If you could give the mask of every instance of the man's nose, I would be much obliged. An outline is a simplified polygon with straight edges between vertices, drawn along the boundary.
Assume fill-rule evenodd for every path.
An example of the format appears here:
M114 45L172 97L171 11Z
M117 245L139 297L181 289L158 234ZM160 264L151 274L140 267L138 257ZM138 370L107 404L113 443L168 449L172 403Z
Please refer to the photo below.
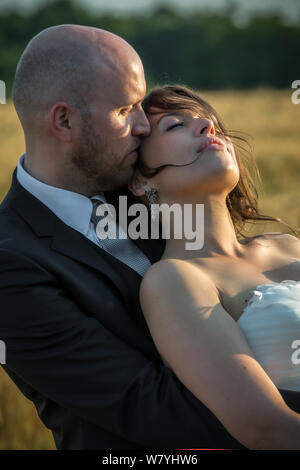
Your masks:
M215 135L215 128L212 120L208 118L198 118L197 121L195 128L195 134L198 136L202 134L208 135Z
M136 115L134 124L132 128L132 135L137 136L147 136L149 135L151 131L151 127L148 119L143 109L141 109Z

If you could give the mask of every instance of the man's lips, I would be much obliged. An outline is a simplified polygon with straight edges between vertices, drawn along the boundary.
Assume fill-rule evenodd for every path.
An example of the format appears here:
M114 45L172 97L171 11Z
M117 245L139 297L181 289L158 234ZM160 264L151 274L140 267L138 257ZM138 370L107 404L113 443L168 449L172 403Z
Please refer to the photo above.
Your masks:
M132 149L127 155L129 158L136 159L138 158L138 150L139 146L138 145Z
M201 153L202 152L209 146L213 145L217 147L221 147L224 148L225 146L224 142L220 139L217 137L208 137L210 138L206 138L206 139L201 145L197 151L197 153Z
M132 158L136 157L137 159L138 154L137 150L135 150L131 151L128 155L130 157L134 157Z

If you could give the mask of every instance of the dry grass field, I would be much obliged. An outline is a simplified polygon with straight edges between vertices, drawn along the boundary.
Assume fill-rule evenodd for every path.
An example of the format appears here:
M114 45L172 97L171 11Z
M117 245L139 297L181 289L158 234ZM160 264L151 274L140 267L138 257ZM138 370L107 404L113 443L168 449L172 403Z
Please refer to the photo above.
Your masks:
M261 200L260 207L263 213L281 218L287 222L295 228L300 226L299 184L300 180L300 105L294 105L291 101L291 90L282 91L268 90L257 90L248 92L206 92L202 95L216 108L229 128L246 132L253 137L251 141L261 172L264 185L264 194ZM33 405L26 399L21 394L1 370L0 375L0 449L54 449L51 433L42 426L39 421ZM12 104L0 105L0 199L5 195L10 185L11 175L19 156L24 150L24 143L22 131L12 106ZM256 232L275 231L281 231L285 228L274 223L258 226Z

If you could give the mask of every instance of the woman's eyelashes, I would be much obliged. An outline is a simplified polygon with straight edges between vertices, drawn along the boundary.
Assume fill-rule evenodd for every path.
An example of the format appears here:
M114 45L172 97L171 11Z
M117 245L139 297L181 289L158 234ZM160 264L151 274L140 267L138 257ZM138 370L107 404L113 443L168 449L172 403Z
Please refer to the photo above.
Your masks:
M167 127L166 131L169 131L177 127L182 126L185 124L182 122L177 122L171 125L172 126Z

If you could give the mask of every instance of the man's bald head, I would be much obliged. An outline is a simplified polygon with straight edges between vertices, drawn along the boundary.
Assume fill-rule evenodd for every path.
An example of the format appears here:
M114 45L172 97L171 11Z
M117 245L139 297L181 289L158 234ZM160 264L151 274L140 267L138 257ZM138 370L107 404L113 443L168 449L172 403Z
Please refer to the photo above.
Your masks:
M26 149L24 163L25 170L35 178L47 184L87 195L96 194L105 190L118 188L127 184L133 173L140 137L150 132L150 126L141 104L147 90L142 62L133 48L123 39L109 32L100 29L76 25L62 25L46 29L33 38L25 49L17 68L13 90L14 104L24 130Z
M88 110L88 103L93 91L106 85L112 78L114 73L122 73L122 68L129 61L140 60L133 48L123 39L109 32L100 29L76 25L61 25L46 29L33 38L26 48L18 64L13 87L13 98L16 110L22 123L25 128L32 123L37 124L37 119L43 116L55 102L63 101L83 112Z

